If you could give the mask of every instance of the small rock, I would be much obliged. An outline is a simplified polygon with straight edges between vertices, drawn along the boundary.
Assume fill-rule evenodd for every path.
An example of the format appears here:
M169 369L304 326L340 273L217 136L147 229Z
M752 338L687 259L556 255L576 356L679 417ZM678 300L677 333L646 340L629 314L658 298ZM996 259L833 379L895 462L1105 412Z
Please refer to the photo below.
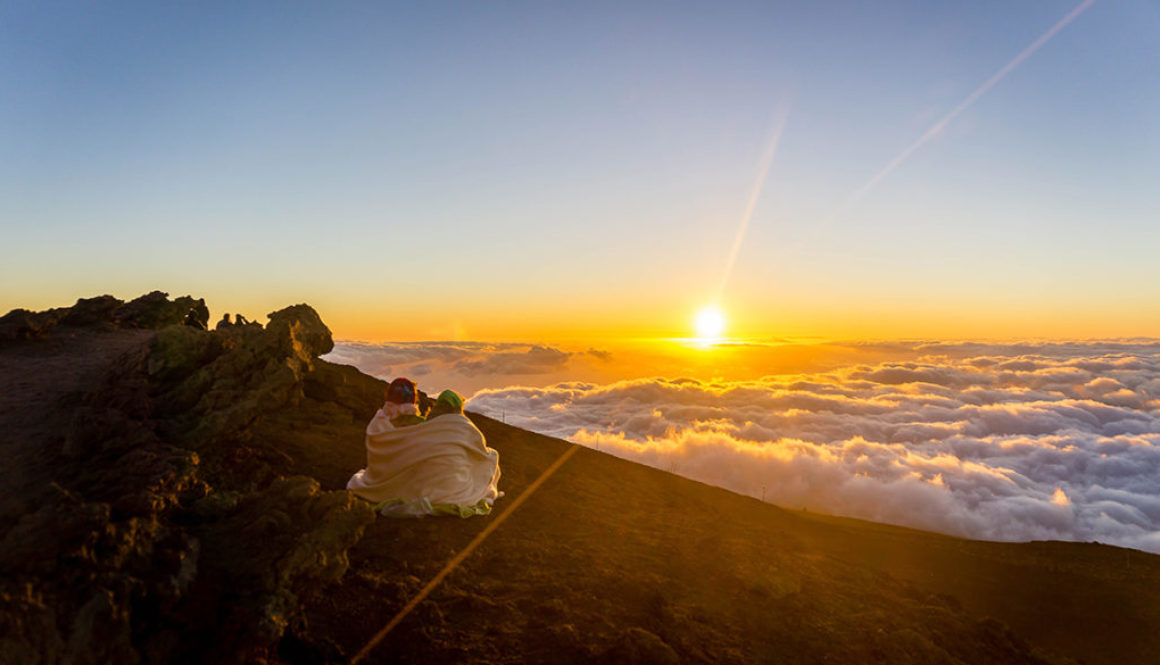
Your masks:
M597 662L603 665L679 665L680 659L676 652L658 636L648 631L638 627L633 627L623 633L618 642L600 656Z

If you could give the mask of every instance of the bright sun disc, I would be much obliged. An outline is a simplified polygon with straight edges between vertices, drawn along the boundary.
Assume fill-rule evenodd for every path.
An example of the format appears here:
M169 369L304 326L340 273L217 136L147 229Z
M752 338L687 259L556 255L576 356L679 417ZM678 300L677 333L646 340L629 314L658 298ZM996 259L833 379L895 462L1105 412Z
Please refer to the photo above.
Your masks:
M718 338L724 330L725 324L724 316L719 309L713 306L703 308L696 316L695 325L699 338Z

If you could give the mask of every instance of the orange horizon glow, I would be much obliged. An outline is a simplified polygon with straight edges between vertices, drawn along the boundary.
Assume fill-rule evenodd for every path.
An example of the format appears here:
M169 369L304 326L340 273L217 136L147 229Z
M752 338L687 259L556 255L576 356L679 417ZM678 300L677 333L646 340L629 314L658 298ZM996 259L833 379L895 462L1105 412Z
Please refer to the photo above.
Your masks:
M704 303L695 296L643 299L634 294L607 293L583 298L530 298L498 305L493 301L441 294L391 303L372 291L338 294L320 289L293 289L243 294L231 285L212 289L195 289L193 284L159 285L172 298L188 294L204 298L215 322L223 312L241 313L251 320L264 321L268 313L302 302L314 307L337 339L373 342L446 340L451 341L597 342L614 340L677 339L695 336L689 317ZM730 314L725 339L909 340L920 339L973 340L1160 338L1160 309L1146 299L1147 293L1129 294L1091 306L1091 294L1078 294L1075 303L1062 298L1029 300L1022 297L966 298L961 294L947 294L946 298L899 299L851 293L844 302L803 289L792 297L740 290L719 305ZM149 290L120 287L42 294L38 297L6 297L0 314L19 307L36 311L73 305L78 298L109 293L128 301Z
M951 339L955 340L1098 339L1160 337L1160 311L1154 308L1110 306L1081 316L1066 306L1044 310L1009 308L956 309L948 307L908 310L901 308L850 307L840 313L805 309L797 310L777 308L775 315L733 306L728 331L708 336L725 340L770 339L877 340ZM600 341L707 337L691 328L686 307L674 312L632 311L606 312L604 317L587 309L572 313L536 311L459 312L452 318L444 312L413 310L398 312L351 311L338 308L315 307L337 338L372 342L441 340L460 341Z

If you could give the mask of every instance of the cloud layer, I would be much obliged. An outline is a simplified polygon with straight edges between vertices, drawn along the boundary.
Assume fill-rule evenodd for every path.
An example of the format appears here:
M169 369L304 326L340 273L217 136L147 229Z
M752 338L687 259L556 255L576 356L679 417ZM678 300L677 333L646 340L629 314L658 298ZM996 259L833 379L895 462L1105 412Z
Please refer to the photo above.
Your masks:
M417 380L422 388L432 393L450 387L468 396L481 387L505 386L510 383L531 382L541 376L553 381L578 364L603 364L609 360L609 352L592 349L584 350L568 350L546 345L519 343L442 342L383 343L378 344L344 341L336 344L335 349L324 358L332 362L354 365L364 372L385 379L404 376Z
M1094 540L1160 553L1160 344L1147 341L1102 343L897 345L898 354L912 360L848 366L822 373L771 376L745 382L652 378L607 383L569 382L542 388L495 388L479 391L468 407L525 428L563 438L774 503L984 539L1015 541L1039 539Z

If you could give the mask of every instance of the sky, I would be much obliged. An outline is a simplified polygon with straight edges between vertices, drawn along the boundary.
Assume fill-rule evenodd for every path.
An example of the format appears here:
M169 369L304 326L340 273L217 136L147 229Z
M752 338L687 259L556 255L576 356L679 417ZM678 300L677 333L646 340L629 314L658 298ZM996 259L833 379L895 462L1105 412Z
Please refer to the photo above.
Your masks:
M155 289L206 298L213 312L242 312L252 319L298 301L312 304L340 339L374 342L431 340L540 342L686 336L696 310L718 300L731 337L758 338L817 336L825 339L1119 337L1160 335L1160 224L1160 6L1147 0L1014 2L626 3L285 3L99 3L5 2L0 11L0 310L59 306L105 292L127 299Z

